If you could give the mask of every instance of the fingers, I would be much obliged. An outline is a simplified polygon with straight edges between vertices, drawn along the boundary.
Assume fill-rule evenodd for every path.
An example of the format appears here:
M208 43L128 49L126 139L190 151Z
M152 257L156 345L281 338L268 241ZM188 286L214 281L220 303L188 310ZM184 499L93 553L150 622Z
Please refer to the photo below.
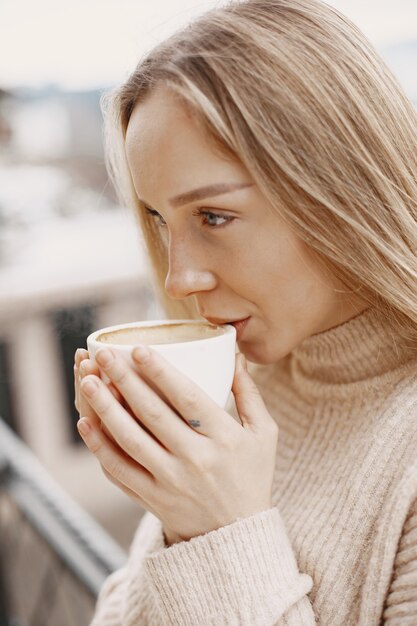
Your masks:
M151 512L156 515L156 514L148 502L145 501L140 495L117 480L102 466L101 467L102 471L107 479L120 490L137 503L143 508Z
M80 382L81 394L87 398L89 404L107 429L118 446L132 459L147 469L151 474L163 476L169 468L170 454L152 435L145 431L124 407L116 400L111 392L101 379L96 376L89 375Z
M143 467L125 455L122 450L112 443L90 418L86 419L82 418L78 424L79 432L90 451L95 455L108 479L146 508L146 503L148 499L152 499L152 496L155 492L155 481L152 475Z
M266 407L262 397L255 383L248 372L245 357L241 354L236 355L236 364L235 373L232 386L232 390L235 400L237 410L243 426L250 429L255 432L263 433L267 429L272 431L271 435L274 435L277 429L277 425L270 415Z
M82 379L89 375L93 375L100 376L100 371L96 363L89 358L89 352L84 349L78 349L75 354L74 365L75 399L75 406L81 417L90 417L99 422L100 427L114 443L114 439L104 424L102 424L85 397L80 392L80 383ZM127 404L115 386L111 382L108 387L116 399L121 403L123 407L127 409Z
M74 359L74 377L75 399L75 406L80 415L87 415L85 412L81 411L80 402L85 401L81 395L80 399L80 390L79 388L81 379L89 375L93 375L100 376L100 371L95 361L90 359L88 351L83 349L77 349ZM114 385L110 383L108 386L116 399L126 407L124 400Z
M196 384L172 365L157 352L144 346L133 348L132 357L139 373L143 373L146 377L152 381L189 425L196 429L200 433L217 439L220 435L238 427L237 422L222 409Z
M83 349L78 349L75 354L74 361L74 395L75 399L74 401L75 407L79 414L82 415L81 404L83 400L80 396L80 384L81 374L80 367L82 362L88 359L89 355L88 351Z
M165 402L160 397L127 363L111 350L107 349L97 351L95 357L100 366L126 400L133 413L156 438L169 450L177 454L182 454L195 444L195 433L173 409Z
M80 392L80 381L86 376L91 375L95 375L99 376L99 370L94 361L90 360L88 351L83 349L77 349L75 356L74 374L75 390L75 406L81 418L82 417L89 417L95 425L102 429L111 440L114 440L106 428L100 421L98 417L85 397ZM120 395L117 390L112 385L112 392L116 398L120 398Z
M74 360L75 365L79 368L81 361L87 358L89 358L89 354L87 350L80 348L78 348L75 353Z

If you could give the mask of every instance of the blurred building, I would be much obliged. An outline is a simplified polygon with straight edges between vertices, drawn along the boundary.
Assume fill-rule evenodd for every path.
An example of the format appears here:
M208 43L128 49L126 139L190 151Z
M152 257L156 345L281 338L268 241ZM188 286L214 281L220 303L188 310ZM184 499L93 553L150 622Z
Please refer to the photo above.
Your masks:
M8 148L12 135L11 127L10 127L8 110L10 105L11 93L5 90L0 89L0 146L3 151Z
M106 480L98 464L81 441L76 430L77 413L74 406L73 358L76 347L85 347L86 336L97 328L119 323L159 317L148 283L143 249L133 216L116 205L105 173L98 92L71 94L49 89L40 92L8 93L0 91L0 143L3 147L0 159L0 414L19 434L63 487L107 528L119 542L126 547L143 511Z

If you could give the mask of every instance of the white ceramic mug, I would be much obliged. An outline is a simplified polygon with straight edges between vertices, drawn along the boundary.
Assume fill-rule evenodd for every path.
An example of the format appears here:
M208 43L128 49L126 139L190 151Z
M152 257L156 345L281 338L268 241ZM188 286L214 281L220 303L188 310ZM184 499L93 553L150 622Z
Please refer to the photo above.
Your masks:
M236 329L231 325L216 326L200 320L153 320L116 325L98 330L89 335L87 339L87 346L91 360L95 358L95 353L101 348L109 347L121 355L132 365L131 353L134 346L138 344L147 344L198 385L222 408L226 406L230 393L235 369ZM165 335L165 343L159 343L164 337L157 339L153 332ZM138 342L141 328L150 330L144 330L149 336L143 335ZM130 328L140 331L134 340ZM109 382L108 378L103 376L104 382ZM109 337L101 336L115 333Z

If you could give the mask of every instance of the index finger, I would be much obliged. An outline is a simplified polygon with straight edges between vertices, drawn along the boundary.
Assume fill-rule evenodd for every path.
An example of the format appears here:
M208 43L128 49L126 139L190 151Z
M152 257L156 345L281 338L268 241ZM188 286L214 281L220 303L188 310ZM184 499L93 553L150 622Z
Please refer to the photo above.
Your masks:
M213 438L218 436L225 428L236 428L237 424L233 418L227 419L228 414L202 389L193 381L176 368L160 354L147 346L136 346L132 351L132 359L140 374L153 383L164 395L181 416L191 425L197 427L199 432Z

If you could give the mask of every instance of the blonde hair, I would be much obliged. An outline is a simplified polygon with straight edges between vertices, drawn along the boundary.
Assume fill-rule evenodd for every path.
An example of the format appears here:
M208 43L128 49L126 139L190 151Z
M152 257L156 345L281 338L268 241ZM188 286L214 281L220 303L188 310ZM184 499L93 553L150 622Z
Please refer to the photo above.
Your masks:
M318 258L348 290L382 313L402 336L411 349L417 351L417 112L388 68L358 28L335 9L317 0L244 0L208 12L155 48L141 61L126 83L106 98L104 107L108 133L108 164L123 199L137 211L161 299L169 315L196 317L192 302L170 302L163 292L168 257L154 221L146 216L136 196L125 157L124 140L132 109L158 85L169 87L193 111L218 145L238 158L268 200Z

